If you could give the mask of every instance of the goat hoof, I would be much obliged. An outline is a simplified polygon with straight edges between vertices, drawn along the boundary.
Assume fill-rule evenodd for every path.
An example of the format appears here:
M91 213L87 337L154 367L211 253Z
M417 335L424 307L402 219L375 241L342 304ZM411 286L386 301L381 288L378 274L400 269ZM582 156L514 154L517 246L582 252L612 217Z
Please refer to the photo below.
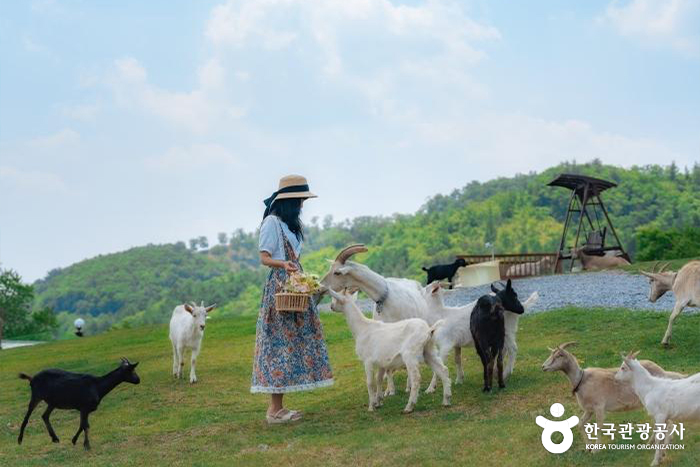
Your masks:
M51 440L53 441L51 442L55 443L59 443L61 441L57 438L55 438Z
M491 390L491 388L489 387L484 387L482 391L483 392L490 392Z
M409 414L413 412L413 407L409 408L407 407L403 409L403 413L405 414Z
M499 384L499 389L504 389L506 387L505 384Z
M435 388L431 387L430 387L425 390L425 394L431 394L435 392Z

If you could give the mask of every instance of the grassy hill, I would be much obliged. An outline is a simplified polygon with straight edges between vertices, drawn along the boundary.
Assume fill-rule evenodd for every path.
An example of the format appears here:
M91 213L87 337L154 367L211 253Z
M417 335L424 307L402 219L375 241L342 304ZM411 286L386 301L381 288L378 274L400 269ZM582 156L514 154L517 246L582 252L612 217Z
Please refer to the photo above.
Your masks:
M289 406L305 411L305 420L296 425L268 427L263 420L266 397L249 393L256 318L248 316L210 321L198 364L199 383L193 385L171 379L171 352L165 325L115 330L96 336L0 352L0 465L19 466L83 465L102 466L360 465L450 465L518 466L581 465L614 466L648 465L654 453L646 451L604 451L594 455L584 452L581 435L577 431L573 448L558 457L545 452L540 443L541 430L534 423L536 415L548 416L551 403L563 402L567 416L580 413L564 375L541 372L541 365L549 353L545 347L575 339L581 343L574 351L584 366L619 366L619 351L642 348L642 355L670 369L692 373L700 371L698 356L700 315L681 316L674 328L674 346L664 350L659 344L669 314L618 310L588 310L566 309L523 317L518 337L520 351L515 373L504 390L485 395L481 393L481 370L473 350L465 351L466 384L453 387L453 407L441 408L439 394L420 395L415 414L401 415L407 396L402 393L389 399L377 413L368 413L363 368L354 355L354 343L342 315L322 316L336 382L332 388L287 396ZM44 404L37 408L28 426L23 446L15 443L29 397L28 382L15 378L18 371L33 373L49 366L101 374L112 369L122 355L139 362L140 386L122 385L106 398L91 419L92 452L87 453L69 443L79 424L77 412L55 411L51 420L62 443L52 445L40 417ZM669 452L666 465L695 466L700 464L700 425L686 425L684 451ZM642 423L650 421L642 411L610 415L606 421ZM424 368L422 388L426 387L430 375ZM403 387L405 374L397 378L398 387Z
M638 231L643 228L649 237L659 229L690 229L700 227L700 165L682 173L675 165L622 168L593 162L586 164L565 163L541 172L491 180L485 183L473 182L449 194L433 196L417 213L384 217L363 217L337 222L330 218L308 220L303 262L306 269L320 274L327 270L325 259L334 257L339 249L350 243L362 242L370 246L370 252L362 258L370 267L385 275L424 280L423 266L452 260L454 255L486 253L485 242L493 242L498 253L554 251L558 246L569 192L565 189L548 187L547 183L563 172L585 174L614 181L620 186L604 193L603 197L623 243L633 256L637 250ZM67 268L53 271L44 279L36 283L37 307L49 306L58 314L62 335L70 334L74 317L87 318L87 333L95 333L114 327L130 327L166 321L175 305L186 300L218 302L218 315L255 314L266 271L258 266L257 233L239 230L230 235L222 234L220 244L198 251L187 249L183 243L172 245L151 245L83 261ZM694 252L683 249L682 256L696 255L700 248L696 243Z

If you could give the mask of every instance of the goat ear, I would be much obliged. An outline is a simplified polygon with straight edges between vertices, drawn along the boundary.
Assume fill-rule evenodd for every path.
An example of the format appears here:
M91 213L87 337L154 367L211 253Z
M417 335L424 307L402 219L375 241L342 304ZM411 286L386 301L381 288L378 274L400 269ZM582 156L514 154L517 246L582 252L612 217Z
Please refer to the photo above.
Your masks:
M549 347L546 348L551 352L555 352L556 350L556 349Z
M205 311L208 313L217 307L217 304L212 304L214 305L210 305L210 306L205 308Z
M493 293L497 293L500 291L493 285L495 284L491 284L491 286L490 287Z
M341 293L336 292L336 291L331 288L328 288L328 293L336 300L341 303L343 303L345 299L344 295Z
M430 284L430 288L431 294L435 294L439 291L441 287L439 281L434 281Z
M336 269L336 274L346 275L350 272L351 268L348 266L343 266Z
M506 284L506 289L508 290L512 289L512 284L511 279L508 279L507 283Z
M184 304L184 308L188 313L192 314L193 310L193 308L190 304L186 303Z

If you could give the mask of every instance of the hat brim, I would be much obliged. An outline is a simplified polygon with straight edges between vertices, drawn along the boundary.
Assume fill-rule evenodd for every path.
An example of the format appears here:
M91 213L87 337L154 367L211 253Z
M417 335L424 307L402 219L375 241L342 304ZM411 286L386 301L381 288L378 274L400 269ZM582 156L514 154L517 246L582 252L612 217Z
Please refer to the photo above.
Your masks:
M308 191L304 192L298 192L280 193L275 197L275 201L281 199L300 198L304 199L311 198L316 198L316 195Z

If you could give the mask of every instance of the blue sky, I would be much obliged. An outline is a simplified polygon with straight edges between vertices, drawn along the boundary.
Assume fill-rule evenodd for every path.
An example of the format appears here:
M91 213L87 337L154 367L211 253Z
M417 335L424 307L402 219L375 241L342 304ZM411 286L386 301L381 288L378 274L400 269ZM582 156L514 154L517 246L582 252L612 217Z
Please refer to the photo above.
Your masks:
M415 211L431 194L449 192L469 182L546 168L564 160L588 161L596 156L607 163L622 165L675 162L682 167L700 159L700 0L540 1L239 0L231 1L36 1L0 3L0 262L31 280L85 258L144 244L184 240L204 234L213 242L217 232L256 228L262 213L262 200L274 190L280 175L303 173L320 197L305 206L305 219L332 214L337 220L356 216Z

